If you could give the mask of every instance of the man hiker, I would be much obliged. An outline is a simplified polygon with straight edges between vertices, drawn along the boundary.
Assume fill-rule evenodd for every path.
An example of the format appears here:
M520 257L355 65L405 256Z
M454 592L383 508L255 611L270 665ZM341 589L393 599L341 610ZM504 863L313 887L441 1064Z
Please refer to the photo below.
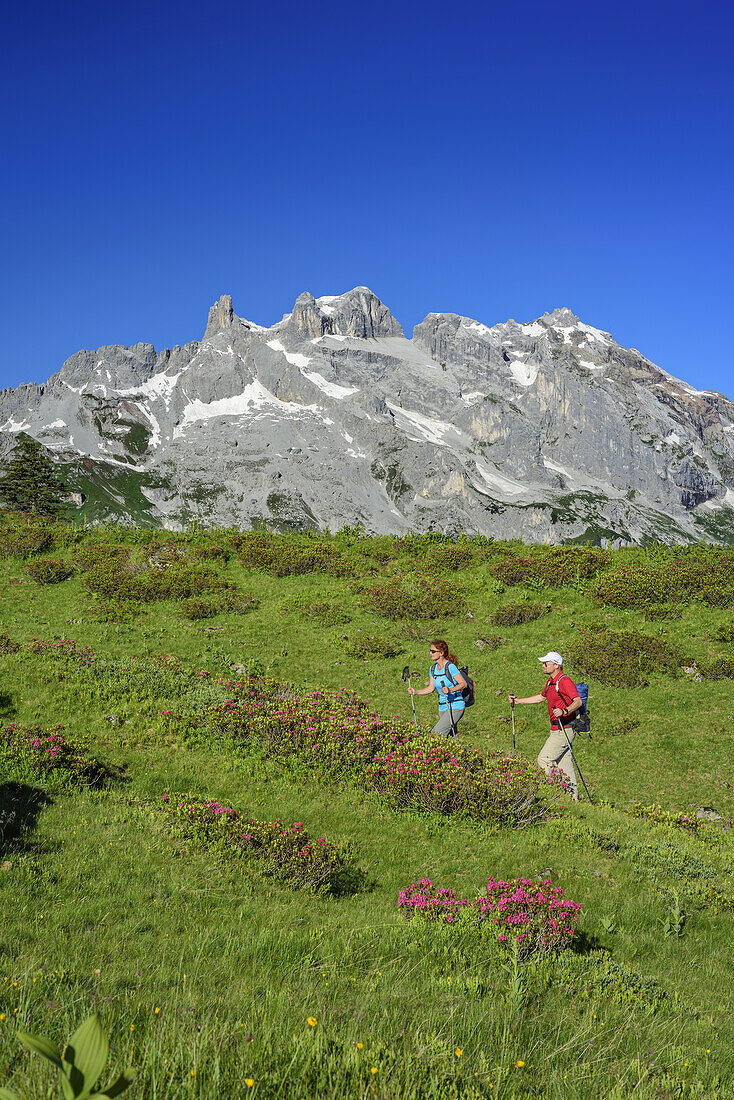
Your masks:
M578 801L578 789L570 746L576 734L570 725L574 713L583 706L574 681L563 672L563 658L558 652L552 651L539 659L548 680L541 694L519 699L513 692L509 694L510 705L547 702L551 725L551 732L538 757L538 764L548 774L559 768L568 778L572 797Z

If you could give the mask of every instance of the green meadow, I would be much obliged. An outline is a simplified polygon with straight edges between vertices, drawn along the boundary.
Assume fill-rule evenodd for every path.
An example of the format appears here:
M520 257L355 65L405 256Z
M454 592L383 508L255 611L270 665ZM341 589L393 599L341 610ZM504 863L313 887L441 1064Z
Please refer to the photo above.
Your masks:
M125 1096L166 1100L241 1097L449 1098L734 1097L734 832L734 550L709 546L610 550L579 546L556 548L440 536L370 537L350 528L332 536L195 529L179 533L110 526L83 528L3 514L0 520L0 714L5 731L0 747L0 1085L35 1098L61 1095L55 1070L20 1046L18 1028L61 1044L94 1011L110 1038L110 1059L100 1084L132 1065L138 1077ZM356 767L318 763L285 738L276 752L266 722L238 740L216 716L238 685L296 702L314 691L333 692L335 711L354 695L402 730L414 721L402 669L420 686L428 680L428 643L443 637L476 681L476 703L460 724L459 746L514 758L508 692L532 696L545 684L537 658L551 648L564 654L567 672L590 685L591 738L578 735L574 748L593 800L573 803L531 767L548 733L545 705L516 707L515 739L544 811L528 825L389 798ZM522 957L473 923L405 919L397 894L423 878L474 900L489 878L549 880L583 908L577 933L565 950ZM348 890L293 888L262 861L172 825L167 804L181 798L213 802L264 822L303 823L310 837L349 848L357 874ZM29 743L55 729L75 753L68 768L40 762ZM416 697L417 721L428 731L436 719L436 699ZM700 807L720 816L702 823Z

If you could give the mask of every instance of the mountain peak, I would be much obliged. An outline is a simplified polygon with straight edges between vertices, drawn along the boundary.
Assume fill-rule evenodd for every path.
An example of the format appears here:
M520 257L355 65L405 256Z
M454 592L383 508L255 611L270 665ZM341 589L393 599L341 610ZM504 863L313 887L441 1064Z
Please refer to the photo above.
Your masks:
M312 338L327 335L337 335L367 338L404 335L402 327L389 310L369 288L360 286L339 295L326 295L317 299L309 292L302 293L296 301L292 315L292 323L299 332Z
M537 320L549 327L555 326L566 327L579 325L580 319L569 309L565 307L555 308L551 313L547 312Z
M227 294L223 294L215 304L209 310L207 325L205 330L204 339L208 338L223 330L232 326L237 318L234 312L231 295Z

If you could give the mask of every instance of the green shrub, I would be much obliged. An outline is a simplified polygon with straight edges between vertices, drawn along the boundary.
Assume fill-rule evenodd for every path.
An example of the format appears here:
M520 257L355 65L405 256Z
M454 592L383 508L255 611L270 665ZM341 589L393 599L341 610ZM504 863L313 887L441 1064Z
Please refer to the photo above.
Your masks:
M489 618L493 624L505 626L521 624L534 621L552 611L552 606L548 604L533 604L512 602L496 609Z
M116 558L101 562L89 569L84 578L84 584L88 591L109 601L118 599L148 602L170 599L180 600L210 593L236 593L236 586L227 581L206 565L175 562L163 566L147 567L138 560L132 558L125 561Z
M106 540L83 548L78 551L75 557L75 563L80 572L86 572L98 566L111 565L116 565L121 567L124 562L128 561L132 553L132 548L115 543L111 543Z
M270 532L257 532L245 534L235 545L243 566L260 570L279 577L317 573L341 577L349 575L354 571L352 565L330 546L322 542L298 543L291 537L275 535Z
M49 549L53 546L57 535L61 534L62 525L56 521L7 511L0 510L0 558L20 557L25 558Z
M699 673L706 679L713 680L734 679L734 657L728 656L716 658L712 660L699 663L698 668Z
M365 607L374 613L393 620L413 618L418 619L451 618L464 613L467 608L467 601L456 581L447 582L434 577L418 575L401 583L394 581L381 581L369 586L364 590L363 601Z
M0 654L9 655L18 652L21 648L21 644L10 638L8 634L3 632L4 633L0 633Z
M734 643L734 620L721 624L711 636L713 640L729 643Z
M698 600L711 606L726 606L734 601L734 555L729 548L709 548L703 550L697 548L681 553L670 559L648 564L629 565L605 574L594 588L594 595L601 603L621 608L640 608L647 604L656 604L689 600Z
M686 814L681 812L664 810L661 806L657 804L646 806L636 802L629 811L633 817L651 821L662 826L680 829L687 833L694 834L702 833L710 823L698 818L695 814Z
M330 599L322 599L316 600L306 597L293 597L282 602L279 609L280 613L287 615L295 614L327 626L344 624L350 621L352 616L349 610L337 602Z
M213 561L220 562L224 564L228 562L233 554L230 546L213 540L208 542L204 541L195 543L191 548L191 554L195 560L204 561Z
M578 628L569 655L569 661L578 671L593 678L606 685L625 688L644 686L649 682L645 674L656 672L678 675L684 657L678 647L662 639L631 630L627 631L612 631L601 624L590 624Z
M342 636L344 647L348 656L359 659L382 658L393 658L403 651L402 647L390 639L359 631L351 637Z
M666 621L675 621L681 619L683 612L681 606L676 604L663 603L661 604L647 604L643 606L641 610L645 621L653 622Z
M86 645L80 645L73 639L61 639L49 640L33 637L27 645L28 651L34 654L41 654L66 659L86 665L93 665L98 659L97 653Z
M488 567L489 573L507 586L522 585L533 587L560 587L577 583L590 577L607 567L609 559L607 552L593 548L581 547L551 547L537 550L532 557L508 557L494 561Z
M423 563L424 568L431 573L447 572L465 569L470 566L474 558L474 554L471 548L465 545L437 548L427 553Z
M74 571L73 565L67 561L54 559L37 559L26 564L25 571L30 578L40 585L48 585L62 582L70 577Z
M254 595L247 593L241 593L231 588L224 592L220 597L223 611L229 611L239 614L243 614L252 610L258 606L258 602Z
M111 780L119 771L107 768L96 760L85 756L82 747L64 736L64 727L58 724L47 730L38 725L28 727L12 723L0 729L0 761L7 772L21 778L28 776L44 779L56 774L67 784L98 787Z
M356 864L351 843L339 846L322 837L312 842L302 821L285 827L281 821L264 822L213 801L165 794L157 804L157 811L164 814L174 834L196 839L217 850L230 854L254 857L263 873L275 876L291 888L304 888L334 895L353 894L365 884L366 877Z
M183 616L189 619L194 620L204 619L213 617L221 612L221 606L217 601L196 596L182 600L180 606L180 611Z

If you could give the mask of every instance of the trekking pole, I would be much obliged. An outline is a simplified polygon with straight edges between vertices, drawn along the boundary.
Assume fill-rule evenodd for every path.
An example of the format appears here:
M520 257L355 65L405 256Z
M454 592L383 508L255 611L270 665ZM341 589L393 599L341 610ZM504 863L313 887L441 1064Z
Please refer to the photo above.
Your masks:
M449 709L451 721L451 730L454 737L458 736L458 732L455 723L454 725L453 712L451 702L449 698L449 693L446 694L446 699Z
M511 703L512 736L513 740L513 756L516 756L516 743L515 726L514 711L515 701L513 696Z
M411 684L411 674L408 665L403 669L402 678L403 682L407 681L410 688ZM414 717L416 728L418 724L414 701L414 697L412 694L410 695Z
M586 784L573 751L572 745L565 728L559 717L558 720L560 727L564 733L569 749L573 763L585 790L590 803L593 804L593 799Z

